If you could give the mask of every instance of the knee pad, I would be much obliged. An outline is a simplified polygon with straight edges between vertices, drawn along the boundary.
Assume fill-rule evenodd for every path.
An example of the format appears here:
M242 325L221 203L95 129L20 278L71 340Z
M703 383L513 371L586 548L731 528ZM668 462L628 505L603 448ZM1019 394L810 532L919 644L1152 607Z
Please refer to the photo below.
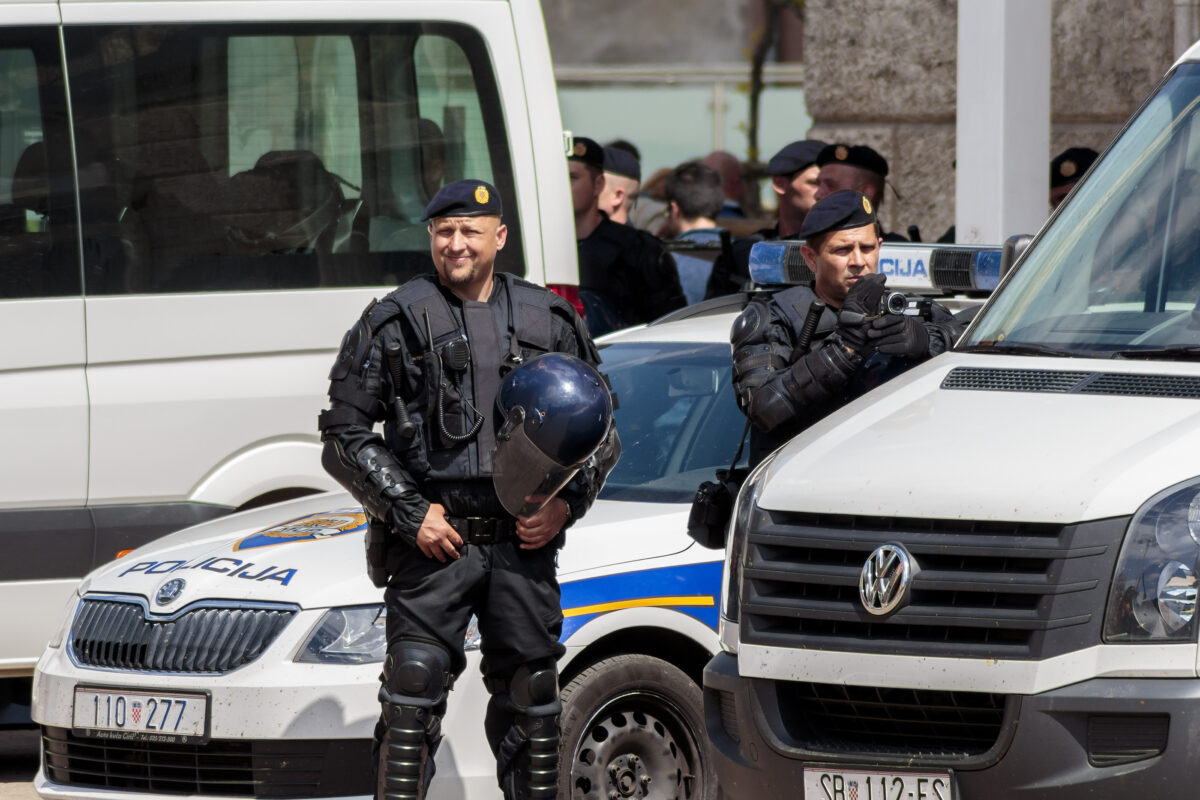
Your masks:
M421 640L400 640L389 648L384 664L384 678L380 691L380 701L392 705L408 705L425 708L433 707L444 701L452 680L450 652L437 643Z
M522 664L507 680L492 683L493 701L489 708L489 717L494 710L492 705L503 706L509 718L509 727L502 739L493 745L497 758L497 776L506 798L542 798L553 800L557 790L558 744L559 734L557 717L561 710L555 659L548 658Z
M433 757L441 738L440 723L451 678L449 653L437 643L415 640L401 640L390 648L385 660L384 678L379 695L383 708L383 716L378 734L381 738L378 758L376 800L419 800L425 797L433 771Z
M509 680L508 694L516 713L532 716L545 716L558 713L561 709L559 698L558 678L556 662L552 659L542 659L520 665ZM548 713L536 713L537 711L553 705L553 710L547 709Z

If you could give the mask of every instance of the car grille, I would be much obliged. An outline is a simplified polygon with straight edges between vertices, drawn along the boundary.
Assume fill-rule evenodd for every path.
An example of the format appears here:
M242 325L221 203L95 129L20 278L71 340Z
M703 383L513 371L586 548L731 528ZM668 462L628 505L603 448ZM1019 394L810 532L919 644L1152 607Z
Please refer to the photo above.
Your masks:
M108 598L100 599L85 598L71 628L71 655L82 666L119 670L219 674L252 662L265 650L289 622L296 611L291 607L193 607L174 617L160 619L148 616L142 603Z
M908 758L965 759L988 752L999 739L1004 722L1007 699L1001 695L971 692L914 690L879 687L864 687L776 681L779 709L790 735L788 743L816 753L901 754Z
M324 797L371 794L371 740L212 740L202 744L178 745L81 737L64 728L42 727L43 769L48 780L59 785L136 792L266 798Z
M1098 643L1108 583L1128 519L1122 518L1075 525L1026 524L764 512L749 537L742 575L742 641L750 643L797 648L893 654L985 658L1042 659ZM863 565L874 549L888 542L904 545L916 567L904 606L887 617L868 614L860 599L858 584Z

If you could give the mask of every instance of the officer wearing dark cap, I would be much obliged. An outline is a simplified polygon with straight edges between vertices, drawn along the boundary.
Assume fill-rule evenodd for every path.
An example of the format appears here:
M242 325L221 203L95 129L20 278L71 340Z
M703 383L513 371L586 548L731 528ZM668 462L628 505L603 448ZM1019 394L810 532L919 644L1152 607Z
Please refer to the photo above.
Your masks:
M1098 157L1098 152L1089 148L1070 147L1052 159L1050 167L1050 200L1051 208L1056 208L1091 166Z
M581 300L584 304L587 325L593 336L652 320L686 304L675 262L659 240L648 232L612 221L601 208L599 200L605 184L605 152L599 144L589 138L575 137L568 163L578 246Z
M627 224L640 188L641 174L640 162L632 153L622 147L604 146L604 175L605 183L599 201L599 207L614 223Z
M778 218L775 226L760 230L747 237L742 237L733 241L731 256L722 255L715 260L704 297L712 298L741 290L749 281L749 257L753 244L758 241L793 238L797 237L807 215L816 203L820 168L817 164L817 157L826 145L821 140L808 139L791 142L768 160L767 172L771 177L772 188L778 197Z
M861 192L869 198L876 209L883 205L885 182L889 169L887 160L875 150L865 145L849 145L837 143L828 145L817 155L819 170L817 200L822 199L837 191L850 190ZM884 232L883 241L908 241L906 237L899 234Z
M557 789L558 696L556 670L562 619L554 563L566 527L585 513L602 485L616 446L616 431L579 473L537 511L518 518L507 512L494 486L495 458L503 422L496 400L503 378L524 362L546 352L568 353L596 366L600 357L575 309L552 292L494 268L507 237L500 194L487 181L463 180L442 187L425 210L436 274L417 276L379 301L371 303L345 337L330 375L330 406L319 418L325 469L361 503L369 520L367 571L377 586L385 587L387 647L380 692L381 716L376 728L377 766L376 800L415 800L426 796L450 688L465 666L464 637L472 612L477 616L482 639L484 680L491 695L484 726L497 760L497 776L506 798L555 798Z
M882 313L881 304L885 294L885 276L877 273L881 238L874 205L864 193L846 190L824 197L809 213L800 234L806 240L801 252L815 276L814 283L756 295L735 322L731 331L734 384L739 406L751 422L750 457L752 465L797 434L836 409L919 362L948 349L961 331L949 311L934 303L930 321L914 316ZM809 342L804 342L801 333L811 312L817 324Z

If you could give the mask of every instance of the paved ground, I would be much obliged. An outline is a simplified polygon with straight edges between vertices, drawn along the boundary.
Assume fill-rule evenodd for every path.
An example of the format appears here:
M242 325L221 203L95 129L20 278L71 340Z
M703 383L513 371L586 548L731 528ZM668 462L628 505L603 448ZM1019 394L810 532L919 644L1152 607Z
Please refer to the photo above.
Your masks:
M26 731L0 731L0 800L35 800L37 796L32 787L32 780L38 768L38 733L34 730Z

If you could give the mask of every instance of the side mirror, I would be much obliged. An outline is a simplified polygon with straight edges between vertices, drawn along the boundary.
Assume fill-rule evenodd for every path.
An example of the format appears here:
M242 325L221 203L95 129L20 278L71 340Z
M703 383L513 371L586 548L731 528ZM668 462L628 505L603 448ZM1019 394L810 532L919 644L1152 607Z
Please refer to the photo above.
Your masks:
M1000 269L1000 277L1004 276L1013 268L1023 255L1034 238L1028 234L1017 234L1007 238L1002 247Z

